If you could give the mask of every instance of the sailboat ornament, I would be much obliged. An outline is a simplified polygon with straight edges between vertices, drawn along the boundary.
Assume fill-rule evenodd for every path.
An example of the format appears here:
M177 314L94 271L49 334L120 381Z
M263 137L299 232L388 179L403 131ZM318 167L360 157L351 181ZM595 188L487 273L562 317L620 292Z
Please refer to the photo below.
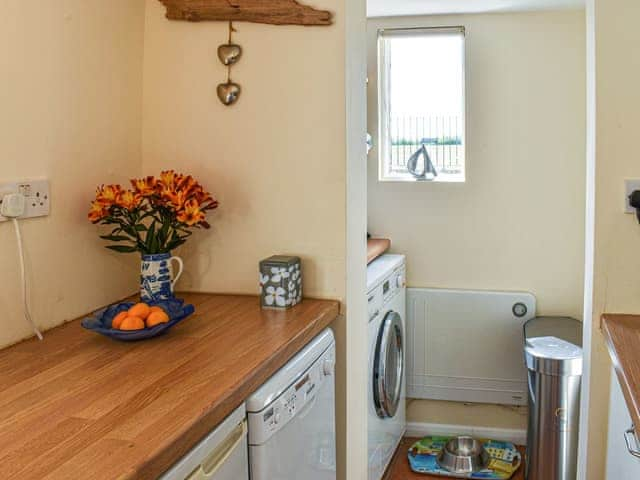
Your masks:
M418 180L432 180L438 175L435 167L432 162L429 154L424 144L422 144L420 148L407 160L407 171ZM420 158L423 157L422 168L419 170ZM432 175L429 177L426 175Z

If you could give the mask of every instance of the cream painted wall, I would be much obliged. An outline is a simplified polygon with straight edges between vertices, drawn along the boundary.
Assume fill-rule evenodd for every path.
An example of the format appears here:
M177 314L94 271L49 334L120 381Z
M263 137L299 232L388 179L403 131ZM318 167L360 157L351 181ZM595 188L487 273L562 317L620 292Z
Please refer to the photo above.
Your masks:
M95 227L86 221L86 212L96 185L103 182L121 181L140 172L141 152L141 109L144 2L137 0L40 0L36 2L5 0L0 18L0 70L2 78L0 93L0 180L10 181L36 177L49 177L52 190L52 209L50 217L23 221L22 227L25 240L32 312L40 328L47 329L132 293L137 279L135 263L131 259L109 253L103 248ZM32 335L30 327L22 317L16 244L11 223L0 224L0 266L3 287L0 291L0 348Z
M376 19L369 20L369 131L377 137L377 110L376 35L378 27L465 25L467 33L467 182L463 184L439 183L381 183L377 181L377 149L371 152L369 160L369 229L372 234L391 237L394 251L407 254L409 286L473 289L522 290L536 294L539 314L569 315L582 319L583 297L585 181L585 11L550 12ZM439 418L442 423L456 423L469 407L442 409L439 403L411 402L408 409L409 421L424 422ZM510 428L526 428L526 417L521 414L510 417ZM496 408L493 417L486 417L486 422L497 426L500 409Z
M231 108L222 106L215 95L216 85L224 80L226 73L216 56L216 47L227 39L227 25L219 23L194 24L168 21L158 0L147 0L144 67L143 171L150 174L169 167L194 173L219 198L221 205L212 218L213 230L198 233L181 253L186 259L186 273L178 288L201 291L255 293L258 287L258 261L272 254L285 253L301 255L303 262L305 296L346 299L346 126L345 81L346 5L338 0L314 1L314 6L335 12L335 25L328 28L284 27L239 23L233 40L244 47L243 57L233 69L233 79L244 88L239 102ZM338 465L341 478L360 467L347 465L346 451L347 353L346 323L343 317L334 325L338 343ZM356 425L360 423L355 412L353 418Z
M147 0L144 74L143 171L150 174L165 168L181 169L196 175L220 200L221 206L212 216L212 231L198 233L183 252L186 258L186 272L179 288L219 292L256 293L258 289L258 261L274 253L295 253L303 258L305 295L343 299L345 288L345 154L344 6L338 0L325 0L318 6L336 12L336 25L329 28L280 27L238 23L234 40L243 46L243 56L233 70L233 79L244 88L240 101L232 108L224 107L216 98L215 87L226 78L225 70L216 57L217 46L227 40L227 24L172 22L165 20L162 5L156 0Z
M636 148L637 128L640 123L640 93L638 86L640 79L640 57L629 54L630 46L639 44L640 38L636 23L640 15L640 4L634 0L596 0L590 3L595 19L595 86L596 103L595 120L596 165L595 190L595 264L593 310L593 332L591 358L589 426L588 452L604 452L606 447L609 394L610 362L600 328L600 315L605 312L640 314L640 282L637 277L640 270L640 227L634 216L622 213L624 202L624 179L629 178L640 178L640 164L634 154ZM586 478L590 480L604 479L605 455L587 454Z

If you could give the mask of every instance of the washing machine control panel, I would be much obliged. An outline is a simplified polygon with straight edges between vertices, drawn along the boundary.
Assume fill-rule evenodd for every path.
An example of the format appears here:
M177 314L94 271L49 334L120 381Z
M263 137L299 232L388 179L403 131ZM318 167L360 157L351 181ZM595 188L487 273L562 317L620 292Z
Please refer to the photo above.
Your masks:
M397 269L383 281L382 286L383 303L387 303L400 289L405 288L405 271L404 267L402 267Z
M383 313L383 305L390 301L391 298L402 289L406 288L405 271L404 266L395 270L384 279L382 283L368 293L367 299L368 301L368 321L370 322L376 319L379 315Z

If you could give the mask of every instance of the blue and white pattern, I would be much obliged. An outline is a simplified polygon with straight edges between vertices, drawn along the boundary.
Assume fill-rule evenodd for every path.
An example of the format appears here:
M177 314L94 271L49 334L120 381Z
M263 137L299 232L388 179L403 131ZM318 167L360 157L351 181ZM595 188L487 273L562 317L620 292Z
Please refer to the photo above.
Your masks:
M174 298L173 290L175 284L181 275L183 270L183 261L178 257L173 257L170 253L147 255L142 255L141 270L141 286L140 293L142 302L153 303ZM178 274L174 277L171 262L176 261L180 268Z

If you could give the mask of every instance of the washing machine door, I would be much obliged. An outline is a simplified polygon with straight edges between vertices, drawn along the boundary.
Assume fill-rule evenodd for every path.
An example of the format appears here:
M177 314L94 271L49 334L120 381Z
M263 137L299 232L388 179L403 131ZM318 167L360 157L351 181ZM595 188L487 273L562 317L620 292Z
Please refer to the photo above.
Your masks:
M382 322L378 335L374 359L373 380L374 402L377 414L381 418L390 418L395 415L401 400L402 383L404 368L404 335L401 317L396 311L389 311Z

